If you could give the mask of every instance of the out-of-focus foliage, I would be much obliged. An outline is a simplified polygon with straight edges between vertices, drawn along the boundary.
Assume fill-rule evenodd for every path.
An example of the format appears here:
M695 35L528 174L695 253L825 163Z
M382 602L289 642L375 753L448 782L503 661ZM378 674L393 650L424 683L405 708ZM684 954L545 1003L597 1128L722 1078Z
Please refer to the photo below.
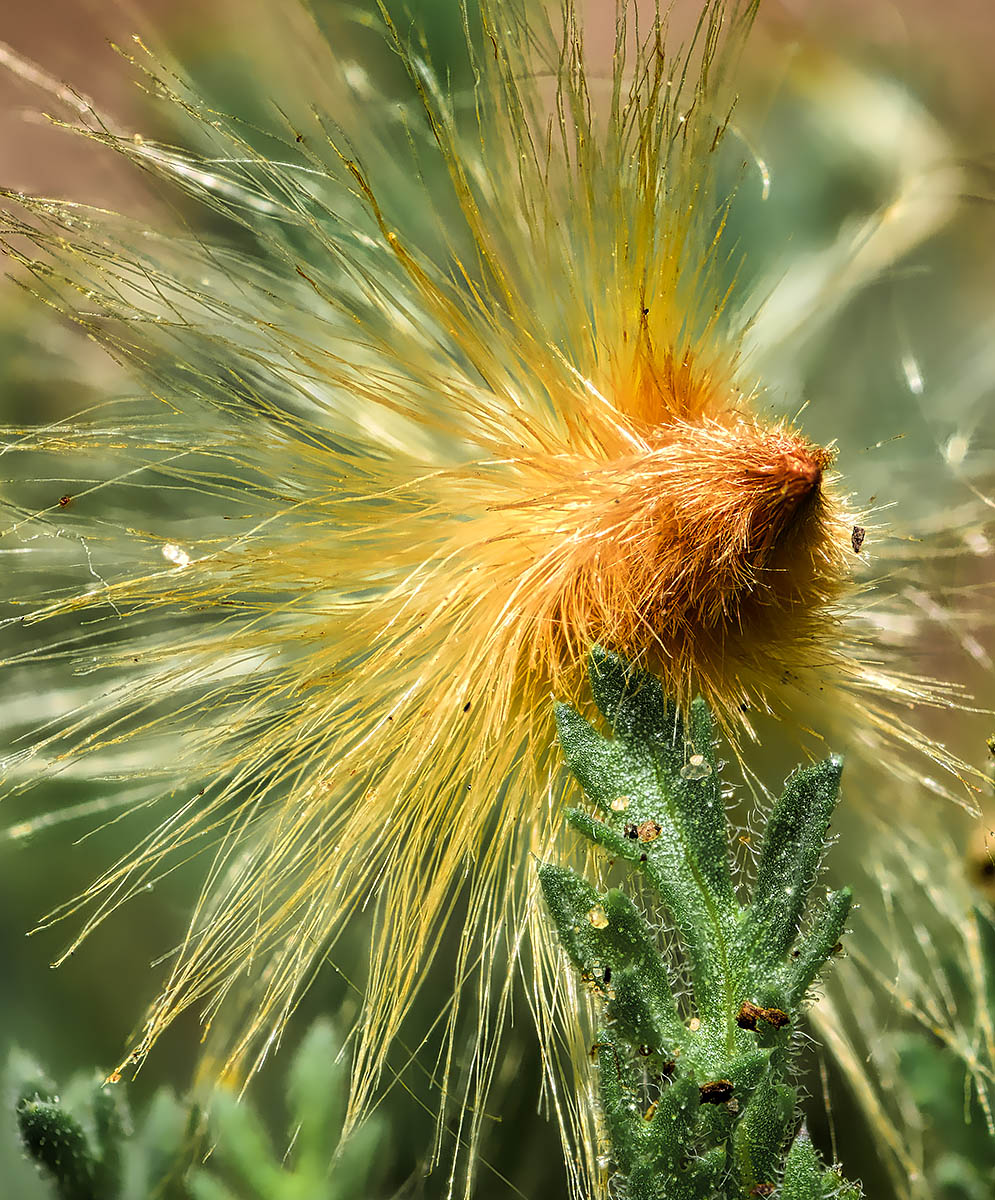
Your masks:
M197 1147L197 1111L185 1109L166 1088L155 1095L137 1128L133 1124L122 1086L107 1082L103 1075L90 1073L75 1076L62 1092L30 1058L15 1050L8 1065L8 1090L15 1098L13 1114L25 1154L38 1166L39 1193L62 1200L189 1200L182 1178Z
M182 1105L168 1089L158 1092L136 1123L129 1117L121 1086L90 1077L75 1078L62 1097L33 1062L15 1053L8 1070L16 1097L16 1118L25 1150L38 1166L56 1200L353 1200L376 1200L389 1159L383 1122L372 1120L346 1140L340 1140L347 1080L338 1042L326 1021L313 1025L290 1064L287 1081L287 1125L282 1147L274 1145L252 1104L223 1092L214 1097L207 1118L195 1106Z

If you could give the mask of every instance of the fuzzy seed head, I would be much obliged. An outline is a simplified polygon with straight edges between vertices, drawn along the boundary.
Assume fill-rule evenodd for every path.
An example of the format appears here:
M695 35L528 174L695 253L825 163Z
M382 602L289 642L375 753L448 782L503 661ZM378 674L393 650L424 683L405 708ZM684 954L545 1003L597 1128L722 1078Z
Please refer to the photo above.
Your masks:
M92 121L88 133L213 214L225 239L163 234L73 207L9 196L8 250L36 275L39 289L129 369L127 388L81 419L7 437L33 500L9 499L6 538L36 566L42 546L54 547L46 597L19 620L39 641L8 665L73 665L90 691L51 684L62 714L36 720L30 748L11 758L11 788L42 770L75 769L133 782L121 804L169 804L167 819L56 917L84 909L85 932L179 859L204 852L204 888L130 1059L139 1062L181 1012L195 1005L209 1029L203 1075L241 1083L263 1062L323 957L356 911L368 912L373 936L354 1048L350 1121L365 1112L458 895L466 905L454 986L481 1021L464 1077L474 1143L524 934L535 943L534 1009L548 1041L555 953L536 910L532 861L552 853L567 785L554 741L549 696L581 702L585 656L599 642L653 671L682 705L703 694L736 747L753 708L782 715L816 699L865 731L870 755L904 742L950 763L895 716L895 703L932 697L929 688L867 662L852 622L858 526L828 451L778 417L739 359L749 317L730 300L725 194L714 172L733 102L724 82L755 5L705 2L698 32L681 55L667 48L663 18L638 26L634 4L620 4L618 44L600 111L573 3L550 28L513 0L480 0L481 50L469 36L473 104L456 99L383 13L384 32L411 76L411 111L380 115L332 54L314 86L325 108L289 117L279 157L152 66L157 91L194 128L203 148L184 152ZM451 1062L461 1029L454 1002L441 1057ZM30 482L73 473L45 504ZM54 651L44 641L56 621L71 629ZM647 843L661 832L648 821L634 835Z

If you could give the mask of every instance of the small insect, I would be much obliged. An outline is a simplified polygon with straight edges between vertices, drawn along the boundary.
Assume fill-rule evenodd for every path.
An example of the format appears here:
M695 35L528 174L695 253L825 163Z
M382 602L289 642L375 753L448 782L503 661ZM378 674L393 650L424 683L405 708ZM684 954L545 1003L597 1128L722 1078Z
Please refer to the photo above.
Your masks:
M851 544L854 552L859 554L866 536L866 528L859 526L854 526L851 535Z

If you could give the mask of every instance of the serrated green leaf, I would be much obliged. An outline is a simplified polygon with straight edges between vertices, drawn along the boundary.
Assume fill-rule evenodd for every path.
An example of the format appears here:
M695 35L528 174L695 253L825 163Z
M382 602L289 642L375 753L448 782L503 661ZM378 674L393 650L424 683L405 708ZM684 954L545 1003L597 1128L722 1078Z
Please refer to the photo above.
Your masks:
M781 1190L781 1200L821 1200L823 1169L806 1130L802 1129L795 1138L787 1157Z
M742 935L744 943L749 946L758 966L772 965L781 959L795 940L826 844L827 831L838 797L842 762L837 757L792 774L767 821L760 863L748 918Z
M852 891L847 887L829 895L794 952L797 957L793 958L787 1002L792 1006L800 1005L815 978L841 939L852 904Z
M639 1010L645 1013L650 1023L651 1036L646 1039L653 1048L669 1048L678 1044L686 1032L674 1002L671 980L644 918L626 896L618 890L610 890L605 897L603 904L608 924L602 932L607 952L603 957L620 978L612 977L614 994L613 1015L620 1017L625 1015L620 998L627 997L638 998Z
M600 945L595 927L591 925L590 914L601 906L601 898L593 887L573 872L550 865L540 867L539 877L548 909L556 926L561 943L576 968L587 972L600 956Z
M727 907L733 904L733 885L728 859L728 825L721 793L721 783L714 750L712 718L707 706L700 698L692 704L689 717L689 760L694 754L705 760L696 773L708 767L708 774L692 779L686 779L678 772L679 784L675 779L675 787L685 792L681 809L689 842L693 846L696 861L713 894ZM690 768L688 762L681 767L685 772Z
M795 1118L796 1090L768 1075L756 1089L738 1125L735 1136L735 1155L740 1167L741 1176L750 1188L773 1184L781 1173L785 1150Z
M571 766L601 814L572 809L565 814L570 825L607 854L637 870L660 896L691 986L693 1007L681 996L678 978L635 907L617 888L602 894L572 871L548 865L539 870L543 891L560 940L574 965L584 973L602 1009L603 1023L595 1045L602 1117L625 1194L632 1200L738 1200L756 1186L768 1191L782 1174L798 1096L783 1077L790 1060L791 1036L809 985L837 942L851 904L849 890L834 893L789 956L805 913L838 792L839 763L836 759L793 775L770 816L752 906L741 908L730 876L729 828L723 810L710 715L700 700L691 707L686 725L655 681L602 648L590 660L592 691L612 733L605 739L573 710L559 709L558 722ZM794 1186L804 1186L810 1157L802 1139L793 1159ZM815 1179L859 1195L835 1173L826 1173L813 1150Z
M639 865L661 897L683 941L697 1006L704 1011L713 1008L714 990L723 986L723 964L728 964L728 941L736 926L738 914L728 862L728 832L713 751L711 720L704 704L694 707L687 736L676 706L666 700L656 679L631 669L617 656L599 647L590 656L589 670L596 703L612 728L613 738L606 743L579 715L560 710L559 725L569 738L568 757L573 770L606 817L600 822L578 810L568 812L568 820L580 832L613 855ZM626 807L614 810L613 801Z
M604 810L608 812L610 803L617 793L613 787L613 755L610 743L597 732L581 714L568 705L556 704L555 717L559 739L570 768L587 795Z

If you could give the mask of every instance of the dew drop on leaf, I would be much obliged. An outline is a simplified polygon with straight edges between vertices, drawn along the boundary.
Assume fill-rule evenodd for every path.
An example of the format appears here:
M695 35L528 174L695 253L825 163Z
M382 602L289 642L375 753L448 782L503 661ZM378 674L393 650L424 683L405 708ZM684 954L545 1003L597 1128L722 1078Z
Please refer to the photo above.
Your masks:
M601 929L606 928L609 923L608 917L603 907L599 906L593 906L588 913L588 921L594 928Z
M702 780L709 777L712 773L712 767L701 754L695 754L690 756L688 763L681 769L680 774L683 779L690 781Z

